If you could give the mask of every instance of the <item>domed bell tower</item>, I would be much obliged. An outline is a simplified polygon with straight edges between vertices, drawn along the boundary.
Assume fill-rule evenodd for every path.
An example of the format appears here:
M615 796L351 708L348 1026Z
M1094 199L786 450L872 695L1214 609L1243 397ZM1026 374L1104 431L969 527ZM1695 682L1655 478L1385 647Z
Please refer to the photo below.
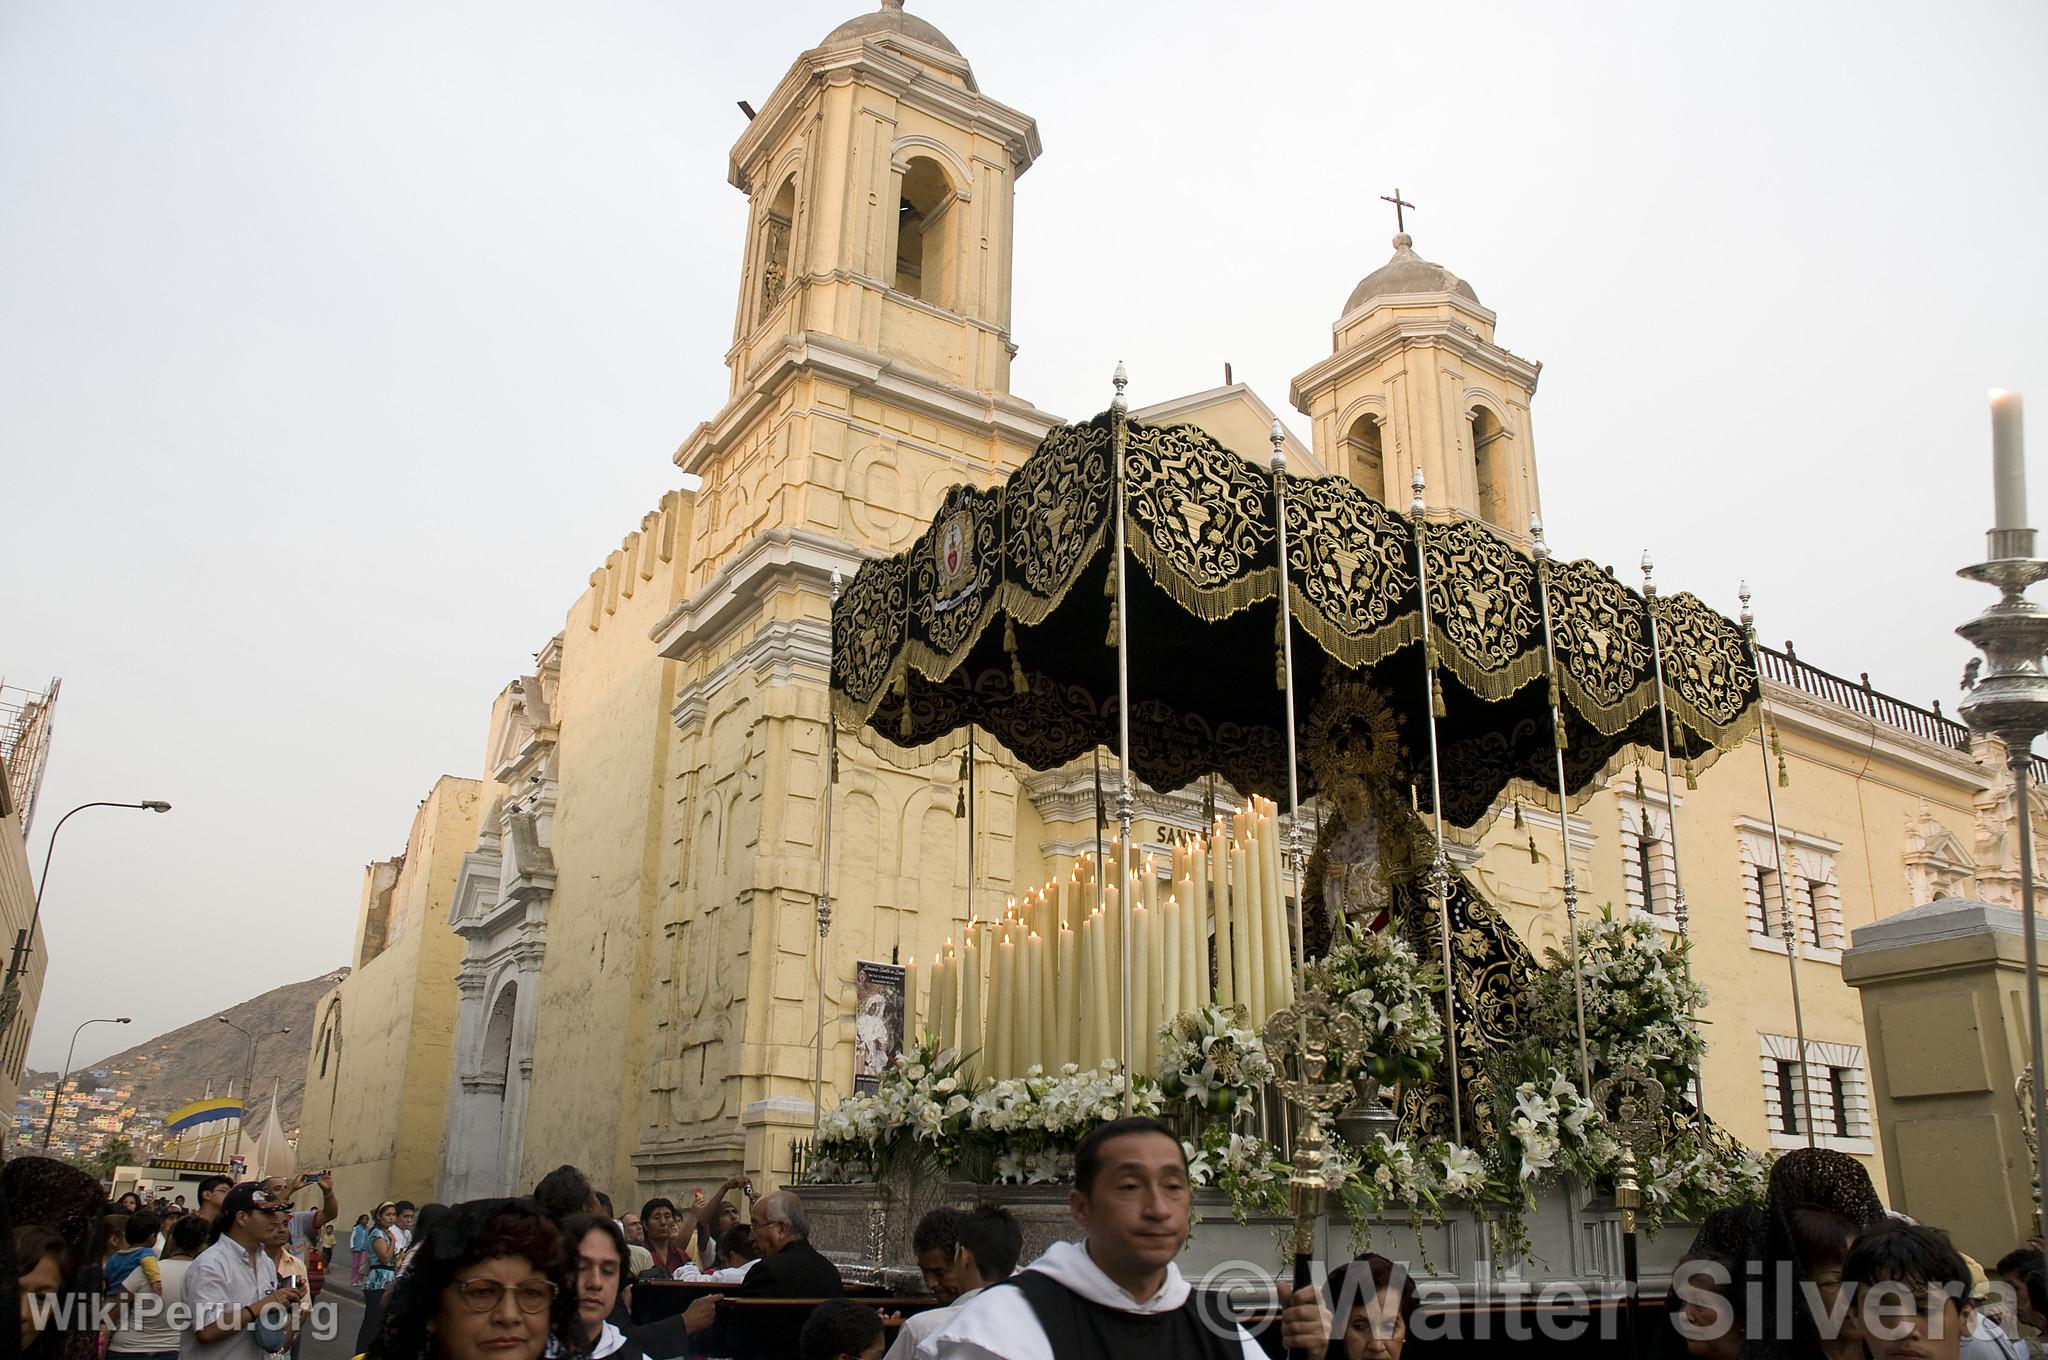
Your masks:
M1527 541L1530 516L1540 512L1530 408L1541 366L1495 344L1495 314L1481 305L1472 286L1445 267L1421 258L1405 230L1393 237L1394 256L1355 286L1333 328L1333 354L1296 377L1289 390L1292 403L1312 420L1315 452L1333 472L1350 478L1388 506L1408 510L1413 472L1422 468L1428 512L1477 517L1517 542Z
M796 336L826 336L972 392L1009 392L1014 183L1042 149L1034 120L981 94L968 62L936 26L904 10L902 0L885 0L881 8L840 25L799 58L732 149L729 179L750 198L751 210L730 368L735 396Z

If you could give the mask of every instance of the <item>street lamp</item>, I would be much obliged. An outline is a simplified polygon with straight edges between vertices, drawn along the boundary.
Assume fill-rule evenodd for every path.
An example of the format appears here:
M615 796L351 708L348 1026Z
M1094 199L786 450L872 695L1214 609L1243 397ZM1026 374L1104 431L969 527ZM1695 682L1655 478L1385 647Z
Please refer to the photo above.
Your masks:
M237 1125L235 1155L239 1156L242 1150L243 1136L251 1100L256 1049L258 1036L248 1029L230 1020L224 1014L216 1017L219 1022L235 1029L249 1040L249 1054L245 1072L244 1093L242 1099L242 1114ZM291 1032L288 1026L273 1032L278 1035L285 1035Z
M75 1029L63 1068L53 1088L45 1132L41 1142L41 1149L47 1152L52 1139L59 1101L64 1083L70 1073L71 1065L79 1035L85 1027L96 1023L131 1024L131 1017L91 1019L83 1022Z
M0 1038L8 1032L20 1005L20 978L25 969L30 945L39 922L41 897L47 882L56 839L64 824L76 813L94 807L116 807L165 813L172 808L168 802L160 800L145 800L133 803L96 801L72 807L57 824L46 847L45 865L37 884L31 919L26 929L18 931L4 982L0 987Z

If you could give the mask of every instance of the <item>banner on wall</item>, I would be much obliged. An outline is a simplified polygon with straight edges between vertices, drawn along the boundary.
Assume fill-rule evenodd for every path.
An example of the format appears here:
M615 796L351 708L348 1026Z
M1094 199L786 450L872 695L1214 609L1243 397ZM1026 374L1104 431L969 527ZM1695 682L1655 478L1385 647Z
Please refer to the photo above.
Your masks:
M906 968L896 964L861 961L856 963L855 988L855 1045L854 1090L864 1093L877 1089L881 1075L903 1050Z

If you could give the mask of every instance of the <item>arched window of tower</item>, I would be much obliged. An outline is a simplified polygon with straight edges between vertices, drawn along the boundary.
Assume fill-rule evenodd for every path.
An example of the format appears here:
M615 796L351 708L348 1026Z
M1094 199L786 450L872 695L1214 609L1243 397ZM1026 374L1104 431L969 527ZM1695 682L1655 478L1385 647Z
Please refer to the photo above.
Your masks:
M1474 461L1478 517L1486 522L1497 527L1506 527L1509 513L1511 473L1508 463L1507 432L1489 409L1479 405L1469 415L1470 444Z
M1359 416L1346 434L1344 444L1346 463L1351 480L1376 500L1387 503L1381 423L1377 416L1369 413Z
M791 254L795 209L795 179L793 175L784 182L772 201L763 224L762 233L761 291L759 313L763 319L781 300L789 288Z
M952 209L958 198L941 165L929 157L911 158L902 172L897 234L895 290L949 310L956 305L954 286L958 252L954 248L958 228Z

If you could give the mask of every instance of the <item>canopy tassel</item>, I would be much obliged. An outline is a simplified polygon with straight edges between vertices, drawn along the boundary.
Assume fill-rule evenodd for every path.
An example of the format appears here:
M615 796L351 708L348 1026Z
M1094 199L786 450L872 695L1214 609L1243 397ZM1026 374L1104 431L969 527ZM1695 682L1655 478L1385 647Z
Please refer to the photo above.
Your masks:
M1535 839L1532 833L1528 839L1528 847L1531 865L1540 865L1540 857Z
M1695 768L1691 757L1687 756L1683 762L1683 771L1686 788L1690 791L1697 790L1698 786Z
M1013 693L1018 696L1024 696L1030 693L1029 683L1020 662L1014 625L1014 621L1006 616L1004 624L1004 647L1010 663Z
M1772 751L1776 761L1777 783L1779 787L1789 787L1790 783L1788 765L1778 729L1774 723L1771 728L1770 741Z
M1520 802L1516 801L1513 806L1513 827L1515 831L1520 832L1524 830L1525 825Z
M897 680L896 693L901 704L898 729L900 738L908 742L914 730L909 701L909 687L907 672Z

